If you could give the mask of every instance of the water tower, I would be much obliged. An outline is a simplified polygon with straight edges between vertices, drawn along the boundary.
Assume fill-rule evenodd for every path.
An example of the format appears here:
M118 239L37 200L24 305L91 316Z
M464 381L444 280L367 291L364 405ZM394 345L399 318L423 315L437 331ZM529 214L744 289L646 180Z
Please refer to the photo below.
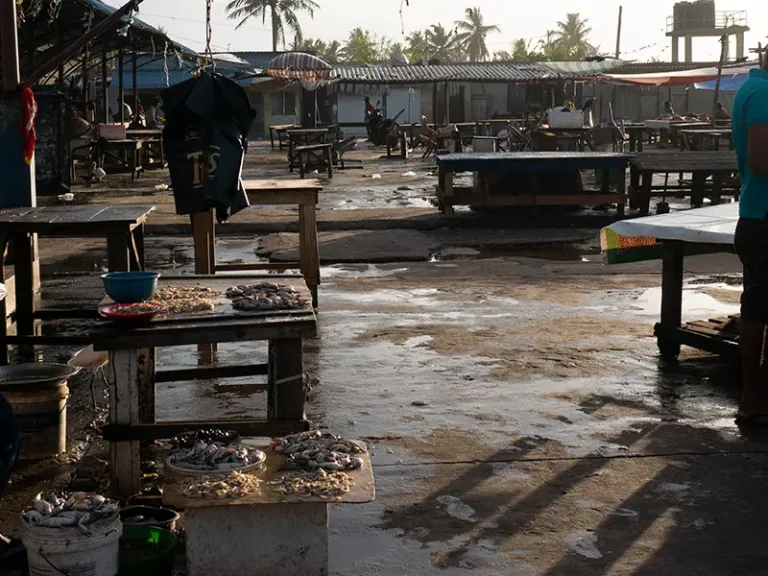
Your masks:
M672 38L672 62L679 62L679 41L681 37L685 39L685 62L693 62L692 45L694 37L721 37L727 34L729 41L731 36L736 36L736 58L741 60L745 55L745 33L750 30L747 24L747 11L716 11L714 0L699 0L692 2L680 2L674 5L674 15L667 18L667 36ZM729 57L726 45L726 59Z

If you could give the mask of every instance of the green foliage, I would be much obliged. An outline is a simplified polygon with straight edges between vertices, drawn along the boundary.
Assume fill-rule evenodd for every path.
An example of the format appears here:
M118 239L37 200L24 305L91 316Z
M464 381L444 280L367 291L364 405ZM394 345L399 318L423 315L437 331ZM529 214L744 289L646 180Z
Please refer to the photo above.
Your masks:
M260 18L264 25L269 17L272 33L273 51L277 51L279 44L286 45L286 30L291 31L296 39L301 42L302 34L297 12L308 12L311 18L320 6L313 0L231 0L226 7L229 19L239 20L238 28L251 18Z
M457 41L462 50L463 55L471 62L478 62L487 60L490 54L486 42L488 35L501 32L500 28L496 25L486 25L482 14L479 7L466 9L464 21L458 21L455 23L458 31Z

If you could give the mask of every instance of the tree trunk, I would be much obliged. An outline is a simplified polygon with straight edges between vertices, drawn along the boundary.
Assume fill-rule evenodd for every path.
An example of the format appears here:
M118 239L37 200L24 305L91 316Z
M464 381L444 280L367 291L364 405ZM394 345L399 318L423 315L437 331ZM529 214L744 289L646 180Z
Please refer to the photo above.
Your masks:
M278 52L278 41L279 31L278 20L277 3L278 2L274 1L270 3L271 11L272 35L273 52Z

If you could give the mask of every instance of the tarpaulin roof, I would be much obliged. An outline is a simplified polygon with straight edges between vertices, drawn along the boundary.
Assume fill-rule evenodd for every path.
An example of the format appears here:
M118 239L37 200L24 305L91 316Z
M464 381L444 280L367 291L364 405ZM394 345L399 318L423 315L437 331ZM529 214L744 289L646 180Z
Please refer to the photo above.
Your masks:
M309 54L297 52L292 52L279 55L270 62L266 68L265 73L270 76L287 80L302 80L308 82L314 83L329 79L332 71L332 67L318 57Z
M737 92L750 76L747 73L734 76L724 77L721 79L720 90L723 92ZM715 90L716 86L716 80L712 80L706 82L696 83L695 88L703 90Z
M666 72L643 74L603 74L600 78L607 81L616 82L627 84L647 86L684 86L713 80L718 77L718 70L716 67L674 72ZM731 67L722 69L722 77L725 78L748 73L750 68L740 67Z

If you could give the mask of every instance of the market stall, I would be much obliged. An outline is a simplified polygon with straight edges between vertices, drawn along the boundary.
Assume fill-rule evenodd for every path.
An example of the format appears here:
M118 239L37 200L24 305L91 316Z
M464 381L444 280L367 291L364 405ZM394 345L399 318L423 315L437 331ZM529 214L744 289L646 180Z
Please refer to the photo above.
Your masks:
M618 222L601 230L601 247L604 263L608 265L659 259L663 260L661 318L655 329L659 349L664 357L678 357L682 344L714 353L725 355L738 355L738 316L682 323L682 309L684 278L684 260L686 256L724 252L732 252L735 230L738 219L738 202Z
M439 182L437 189L438 206L446 214L453 214L453 206L535 206L616 204L618 217L624 215L625 199L625 175L631 156L617 153L591 152L520 152L516 153L465 153L441 155L437 157ZM582 191L578 172L582 170L594 170L600 173L600 191ZM577 182L573 182L571 190L552 190L543 182L553 174L572 174ZM454 175L462 172L472 172L474 176L473 187L454 186ZM505 178L512 178L520 187L511 190ZM609 191L615 181L616 192ZM569 184L563 179L563 186Z

